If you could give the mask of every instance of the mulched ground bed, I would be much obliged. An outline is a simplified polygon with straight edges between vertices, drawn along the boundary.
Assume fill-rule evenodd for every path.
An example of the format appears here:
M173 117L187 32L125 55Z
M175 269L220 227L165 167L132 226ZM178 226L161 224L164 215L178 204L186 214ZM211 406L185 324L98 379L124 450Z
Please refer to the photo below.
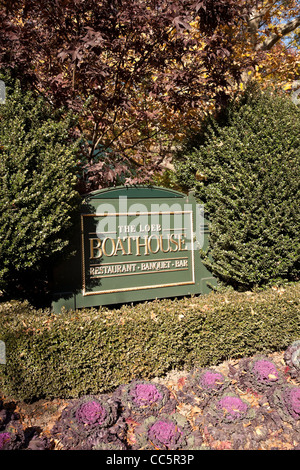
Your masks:
M245 440L239 450L300 450L300 419L294 424L284 420L278 425L270 426L266 432L268 412L272 418L274 410L267 401L264 403L264 394L239 388L239 383L230 376L230 367L238 368L239 360L233 360L224 362L212 369L221 373L231 381L231 389L250 405L253 410L257 411L264 407L265 415L259 422L250 420L242 424L244 430L249 430L249 440ZM182 393L186 388L186 381L189 373L185 371L171 371L166 377L152 379L151 381L168 387L177 402L176 411L185 416L194 429L200 429L203 441L203 446L209 449L218 450L234 449L235 444L233 438L234 426L223 427L222 432L216 433L212 432L214 428L206 424L203 420L203 410L194 403L189 403L182 398ZM23 402L14 402L8 397L2 396L4 406L18 413L24 429L36 429L41 437L45 436L51 440L51 450L62 450L63 447L59 439L52 439L51 430L61 415L63 409L69 405L70 401L57 399L51 400L40 400L29 405ZM284 358L284 352L267 355L283 374L288 384L299 386L299 381L291 378L288 373ZM131 435L134 431L134 427L129 424L126 442L130 443ZM252 442L256 443L254 447Z

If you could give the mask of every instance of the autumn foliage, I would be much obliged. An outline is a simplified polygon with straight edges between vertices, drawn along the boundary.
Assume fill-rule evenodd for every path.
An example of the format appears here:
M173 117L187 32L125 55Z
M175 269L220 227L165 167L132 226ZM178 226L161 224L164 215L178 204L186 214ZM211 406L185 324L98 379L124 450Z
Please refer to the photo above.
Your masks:
M91 183L85 189L105 186L113 182L139 181L140 168L147 166L147 174L151 175L165 157L175 137L179 139L185 128L192 125L207 108L226 102L229 80L238 80L245 65L249 65L249 57L243 57L237 61L234 52L235 44L242 39L232 33L248 15L248 2L244 0L195 1L135 0L120 1L68 0L34 2L26 0L9 1L3 0L0 19L3 26L0 35L0 67L10 68L21 78L22 83L35 88L44 95L56 106L66 105L80 115L78 132L82 137L83 164L87 178Z
M82 138L82 191L123 183L146 181L159 169L168 167L174 146L185 136L186 131L197 128L202 117L227 102L228 96L238 92L250 76L263 84L271 84L292 90L299 74L298 32L300 21L299 3L295 0L275 1L267 0L176 0L171 2L166 0L65 0L33 2L29 0L1 0L0 67L12 69L25 86L34 87L56 106L65 105L81 115L77 131Z

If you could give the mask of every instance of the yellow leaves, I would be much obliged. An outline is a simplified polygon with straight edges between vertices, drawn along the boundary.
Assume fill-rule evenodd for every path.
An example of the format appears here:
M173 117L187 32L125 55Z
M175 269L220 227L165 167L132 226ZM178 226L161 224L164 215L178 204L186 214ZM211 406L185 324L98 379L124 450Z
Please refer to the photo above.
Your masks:
M197 28L198 24L198 22L199 21L195 20L190 22L190 26L193 27Z

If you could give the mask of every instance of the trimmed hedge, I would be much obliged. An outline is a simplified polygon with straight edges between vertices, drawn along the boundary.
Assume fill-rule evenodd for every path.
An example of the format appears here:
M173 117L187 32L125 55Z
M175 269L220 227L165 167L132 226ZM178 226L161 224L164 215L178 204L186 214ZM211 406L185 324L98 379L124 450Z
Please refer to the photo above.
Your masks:
M7 363L0 366L0 389L5 395L15 399L30 401L43 398L75 398L85 394L105 393L136 378L150 379L155 376L160 376L172 369L189 369L194 366L205 367L215 365L226 359L248 356L259 352L268 353L285 349L292 342L300 338L300 282L279 288L271 288L263 291L239 293L230 290L198 297L147 302L111 310L107 308L77 310L55 314L47 310L36 310L27 303L9 302L0 304L0 340L5 341Z

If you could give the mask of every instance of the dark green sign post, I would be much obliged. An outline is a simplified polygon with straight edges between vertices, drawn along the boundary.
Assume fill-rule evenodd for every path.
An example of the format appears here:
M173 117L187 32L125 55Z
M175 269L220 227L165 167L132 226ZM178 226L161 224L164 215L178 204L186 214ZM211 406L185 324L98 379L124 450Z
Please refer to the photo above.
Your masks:
M208 234L207 225L203 215L203 208L196 203L192 193L187 195L165 188L140 186L142 187L119 187L90 193L83 201L80 225L76 241L76 255L58 266L54 274L54 293L53 310L58 313L63 305L67 309L115 304L167 297L176 297L185 295L207 293L209 289L207 283L215 284L215 281L200 260L199 250L206 247Z

